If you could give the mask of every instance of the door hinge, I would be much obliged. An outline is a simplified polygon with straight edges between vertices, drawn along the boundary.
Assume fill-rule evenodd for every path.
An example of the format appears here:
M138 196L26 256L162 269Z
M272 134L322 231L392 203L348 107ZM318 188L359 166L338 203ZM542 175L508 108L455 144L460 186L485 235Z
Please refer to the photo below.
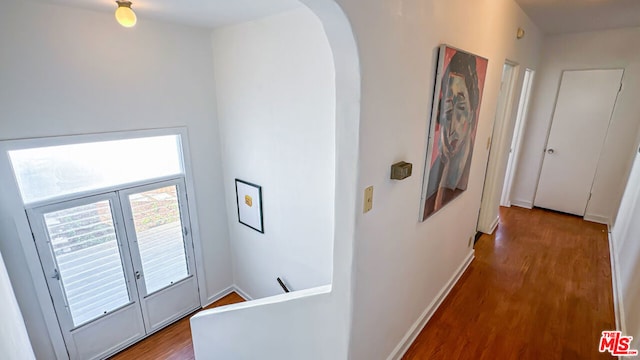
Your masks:
M623 88L623 82L620 83L619 91L617 92L621 92Z
M184 230L184 235L187 236L189 235L189 230L185 225Z
M52 276L50 277L52 278L59 281L60 279L60 275L57 269L58 268L54 268L54 271Z
M592 197L592 193L589 194L588 203L590 201Z

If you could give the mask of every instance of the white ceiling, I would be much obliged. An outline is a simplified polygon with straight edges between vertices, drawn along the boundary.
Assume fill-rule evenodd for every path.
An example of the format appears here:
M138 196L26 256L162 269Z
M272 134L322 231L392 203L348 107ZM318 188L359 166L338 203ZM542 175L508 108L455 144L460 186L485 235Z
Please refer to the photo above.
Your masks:
M212 28L252 20L301 7L301 3L296 0L130 0L139 20L146 18L162 20L196 26ZM40 0L38 1L113 13L117 7L115 0Z
M550 34L587 31L640 26L640 0L515 0L543 32Z
M515 0L544 33L551 34L640 26L640 0ZM296 0L132 0L133 8L141 19L148 18L180 23L190 25L213 28L256 19L294 9L303 6ZM116 8L115 0L39 0L39 1L90 9L105 12L113 12Z

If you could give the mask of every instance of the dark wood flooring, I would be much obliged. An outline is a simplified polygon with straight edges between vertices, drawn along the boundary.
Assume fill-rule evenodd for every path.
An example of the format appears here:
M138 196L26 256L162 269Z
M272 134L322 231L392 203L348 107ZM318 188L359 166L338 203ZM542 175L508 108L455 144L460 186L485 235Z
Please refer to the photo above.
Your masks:
M611 359L610 355L598 353L598 344L601 331L615 329L608 244L606 226L584 221L578 217L537 209L529 210L514 207L501 209L500 225L494 235L483 235L476 244L475 259L402 359L536 359ZM188 317L116 355L112 359L154 360L159 359L194 359ZM233 293L213 304L212 307L243 301L237 294Z
M513 207L500 209L500 225L493 235L483 235L475 245L475 259L406 353L403 359L587 359L611 359L611 355L599 353L598 346L602 330L614 330L615 326L607 228L603 225L587 222L578 217L539 209L529 210Z
M176 360L194 360L194 354L192 344L190 325L190 315L167 327L110 358L112 360L165 360L169 359ZM207 307L207 309L245 301L237 293L233 292Z

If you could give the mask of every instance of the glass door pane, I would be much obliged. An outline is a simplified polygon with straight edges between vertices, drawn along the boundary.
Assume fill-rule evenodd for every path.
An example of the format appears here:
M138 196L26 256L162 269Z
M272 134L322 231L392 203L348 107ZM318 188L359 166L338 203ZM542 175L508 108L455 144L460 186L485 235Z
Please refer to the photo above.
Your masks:
M189 276L181 216L176 185L151 190L128 195L134 225L144 278L146 293L150 294L173 284Z
M60 281L66 304L70 312L73 323L76 327L117 309L131 302L130 296L125 279L122 261L113 221L111 204L109 199L84 205L68 208L43 214L57 271L53 276Z

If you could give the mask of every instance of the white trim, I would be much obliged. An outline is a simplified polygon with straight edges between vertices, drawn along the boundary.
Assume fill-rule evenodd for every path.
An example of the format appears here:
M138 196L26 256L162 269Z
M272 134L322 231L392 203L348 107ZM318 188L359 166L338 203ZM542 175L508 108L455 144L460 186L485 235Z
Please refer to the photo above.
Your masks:
M198 283L200 300L201 305L208 301L207 296L208 291L205 273L204 261L205 261L199 226L194 178L192 170L190 146L188 134L188 128L181 128L181 142L184 176L185 174L185 181L188 209L190 217L191 227L191 235L194 251L196 267L196 274Z
M25 204L24 207L27 210L48 206L52 204L62 203L82 198L92 197L128 189L171 181L174 181L184 179L185 175L181 173L177 174L144 180L117 185L91 190L77 192L60 196L49 198L45 200L36 201L31 203Z
M27 218L24 207L15 178L11 170L11 163L8 156L6 142L0 142L0 169L10 170L6 172L0 171L0 187L5 191L1 191L5 196L1 205L12 219L18 238L18 244L11 246L7 244L0 247L9 253L3 253L3 257L7 258L13 252L18 252L22 251L35 294L36 300L44 320L44 324L50 339L55 359L61 360L69 357L50 295L46 279L41 266L40 260ZM15 268L10 267L8 261L6 265L11 279ZM12 280L12 287L18 287Z
M204 266L204 261L200 236L191 162L187 128L183 126L167 128L133 130L88 134L81 134L36 138L4 140L0 141L0 169L10 170L7 174L0 175L0 186L5 190L6 197L2 206L12 215L20 241L20 247L23 252L36 295L55 354L56 359L69 359L66 347L42 269L31 231L25 212L25 206L21 198L19 189L13 173L8 151L36 147L41 147L72 144L76 143L118 140L169 135L179 135L182 147L182 156L188 207L191 220L191 234L195 252L196 268L196 274L200 289L200 304L207 303L207 294ZM157 182L157 178L149 182Z
M479 226L477 230L483 233L490 235L494 232L497 227L499 223L499 214L491 223L488 228L484 228L484 226Z
M491 226L490 231L488 234L490 235L494 233L499 224L499 216L497 216Z
M237 293L247 301L251 301L254 300L254 297L250 296L248 293L241 289L238 285L234 284L232 287Z
M594 222L607 225L610 226L610 220L608 217L604 216L588 214L585 214L583 218L583 219L587 221Z
M512 194L513 184L515 180L515 176L519 163L519 158L522 146L522 141L525 131L533 86L533 82L535 74L535 70L525 68L524 77L518 109L516 115L516 122L512 139L511 148L511 152L509 157L501 199L502 206L509 207L512 205L510 198Z
M507 59L504 63L498 102L496 109L486 164L482 196L476 229L481 232L489 234L495 217L499 215L499 209L504 187L505 173L510 154L504 151L507 146L511 147L513 133L511 124L516 120L513 111L516 92L515 88L519 79L520 65Z
M14 219L24 253L27 264L33 283L37 298L51 341L57 359L69 359L69 357L62 333L50 295L45 276L42 269L40 261L26 216L22 219ZM19 221L23 225L18 225Z
M529 201L517 200L511 200L511 205L527 209L533 209L533 203Z
M422 330L453 288L474 258L474 252L472 249L471 251L452 277L436 297L429 305L411 327L393 351L387 358L387 360L400 360L415 340Z
M52 136L3 140L0 141L3 151L12 150L16 150L33 148L77 144L92 142L99 142L117 140L122 140L170 135L186 134L187 127L182 126L177 127L149 129L127 130L85 134L74 134L59 136Z
M611 229L609 226L608 235L612 281L612 288L616 329L620 331L624 334L627 334L624 313L623 298L620 291L622 287L620 283L621 276L620 278L618 263L618 258Z
M209 306L215 302L234 292L234 291L237 292L235 288L233 286L229 286L211 296L207 298L207 300L202 306L203 309Z

